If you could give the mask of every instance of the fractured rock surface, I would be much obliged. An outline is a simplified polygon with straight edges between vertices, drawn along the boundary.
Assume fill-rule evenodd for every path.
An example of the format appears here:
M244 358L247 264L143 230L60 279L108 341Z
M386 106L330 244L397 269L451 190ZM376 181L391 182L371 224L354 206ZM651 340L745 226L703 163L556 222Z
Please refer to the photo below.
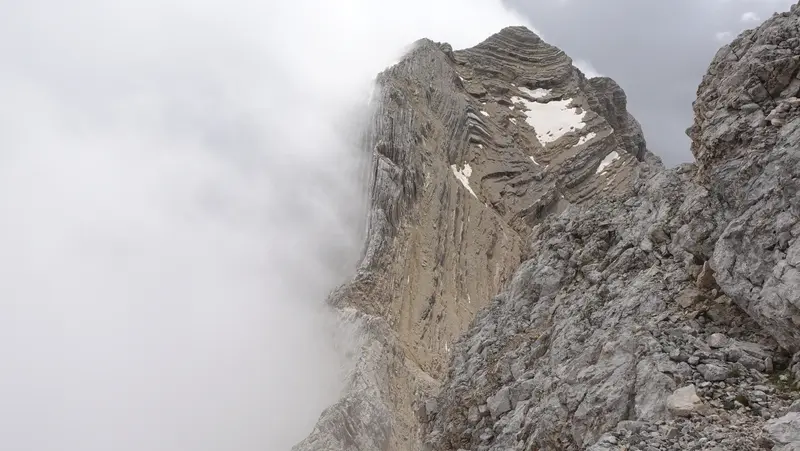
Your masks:
M708 187L725 205L729 223L716 244L712 262L717 281L725 292L765 328L771 330L782 346L793 352L800 351L800 243L800 155L798 148L800 126L800 18L794 6L792 11L775 16L756 29L746 31L718 52L700 86L694 107L696 120L689 132L697 162Z
M617 84L607 79L587 80L563 53L524 28L514 27L503 30L474 48L455 52L448 46L422 39L402 61L379 75L375 117L368 141L373 153L369 234L364 259L353 281L332 295L331 303L339 309L353 309L370 328L364 327L364 348L344 400L324 413L314 432L294 449L405 450L422 447L420 420L432 419L439 412L426 399L444 376L455 343L484 305L505 287L522 259L523 247L532 230L543 219L572 205L586 204L599 195L615 198L630 195L634 181L662 166L659 160L647 151L639 125L625 110L626 98ZM503 415L510 407L510 394L502 393L493 400L490 414ZM612 153L617 157L598 168Z
M373 155L368 237L363 261L353 280L335 292L329 301L361 333L356 366L341 401L323 412L313 433L294 450L366 450L710 450L797 449L797 379L800 369L800 296L800 184L800 9L795 7L744 33L719 51L698 89L694 125L688 130L697 162L666 170L648 149L638 123L626 109L625 92L609 78L586 79L565 54L523 27L508 27L471 49L454 51L447 45L421 40L403 60L380 75L368 145Z
M456 348L452 368L440 394L440 413L427 425L432 449L553 449L587 449L623 421L637 421L657 427L679 420L669 410L669 399L675 390L693 383L715 411L738 416L737 398L753 396L751 386L767 383L766 362L785 369L790 361L770 336L713 289L705 291L696 288L693 273L702 270L695 256L711 255L696 230L716 221L717 201L693 181L697 171L690 164L671 171L662 172L636 187L636 195L624 200L602 201L585 209L574 207L543 222L535 231L529 259L520 267L506 292L481 314ZM506 387L515 394L513 410L499 418L483 417L472 424L467 414L473 406L480 407L488 396ZM759 430L765 419L760 403L747 403L748 427ZM759 400L775 411L788 407L788 399L765 392ZM682 294L692 292L692 304L679 303ZM521 376L515 376L509 368L520 365L525 368ZM742 427L739 442L751 436ZM728 340L719 340L719 333L725 333ZM679 417L694 413L681 411Z

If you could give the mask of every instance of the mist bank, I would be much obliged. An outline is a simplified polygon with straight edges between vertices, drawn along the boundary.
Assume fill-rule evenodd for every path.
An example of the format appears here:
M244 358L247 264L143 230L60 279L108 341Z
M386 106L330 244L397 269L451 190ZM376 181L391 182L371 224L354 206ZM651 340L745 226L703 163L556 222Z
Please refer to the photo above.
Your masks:
M368 153L359 147L358 132L369 112L365 101L375 75L400 56L408 44L424 36L465 47L520 19L493 1L418 1L381 5L369 1L218 2L85 0L68 4L51 0L0 4L0 261L0 355L4 356L0 378L0 445L3 449L68 450L244 450L287 449L309 432L320 412L337 398L347 361L342 354L349 340L323 302L328 292L350 274L361 252L365 198L362 172Z

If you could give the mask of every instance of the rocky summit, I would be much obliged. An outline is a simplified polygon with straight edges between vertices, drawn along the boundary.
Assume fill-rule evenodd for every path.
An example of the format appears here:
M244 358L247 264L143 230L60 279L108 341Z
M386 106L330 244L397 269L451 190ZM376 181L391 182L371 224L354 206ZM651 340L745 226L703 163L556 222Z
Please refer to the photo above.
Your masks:
M294 451L727 450L800 450L800 251L800 7L794 6L720 49L699 85L693 125L688 129L696 162L667 170L648 148L638 123L626 109L626 94L611 78L586 78L563 52L523 27L508 27L471 49L455 51L448 45L421 39L399 63L382 72L372 104L374 112L366 143L371 155L369 229L362 263L351 281L332 293L328 303L359 333L355 362L341 399L322 413L315 429Z

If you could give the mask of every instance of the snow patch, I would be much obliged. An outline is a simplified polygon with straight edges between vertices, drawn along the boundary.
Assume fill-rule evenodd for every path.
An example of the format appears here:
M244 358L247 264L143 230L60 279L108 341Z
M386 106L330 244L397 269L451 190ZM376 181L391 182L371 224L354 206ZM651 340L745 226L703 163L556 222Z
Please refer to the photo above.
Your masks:
M514 118L510 118L510 122L514 124L517 124L517 120Z
M488 117L491 115L487 112L482 110L479 112L486 117Z
M451 168L455 176L470 193L473 197L478 198L472 189L469 184L469 178L472 172L471 166L465 163L464 168L459 170L455 164L451 165Z
M535 99L544 98L552 92L549 89L537 88L533 90L523 87L518 87L519 91L530 96Z
M530 160L536 165L541 167L542 165L536 161L534 157L533 156L529 156ZM544 166L544 170L546 170L549 168L549 164Z
M600 163L595 173L600 173L604 171L610 165L619 158L619 154L615 151L610 152Z
M591 132L581 137L575 146L579 146L582 145L595 138L598 135L594 132Z
M510 100L515 103L522 103L527 109L525 113L527 117L525 121L536 130L538 140L543 144L554 142L570 131L581 129L585 126L583 119L587 112L582 110L579 114L577 108L567 107L573 100L569 98L562 100L555 100L545 103L533 102L523 98L514 96Z

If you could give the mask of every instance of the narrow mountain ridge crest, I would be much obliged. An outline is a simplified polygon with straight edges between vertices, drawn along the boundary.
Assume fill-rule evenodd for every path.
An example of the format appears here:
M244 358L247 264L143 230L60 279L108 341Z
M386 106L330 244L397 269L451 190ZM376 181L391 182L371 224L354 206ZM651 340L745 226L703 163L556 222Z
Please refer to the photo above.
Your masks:
M607 77L587 78L566 54L524 27L507 27L472 48L454 51L449 45L419 39L403 59L379 75L366 147L372 155L369 228L364 259L353 279L332 294L329 303L360 331L358 358L340 402L325 410L313 432L293 450L426 451L701 449L705 450L800 449L800 418L786 413L797 408L800 349L800 196L800 99L800 13L796 6L735 39L718 53L698 89L694 124L689 130L697 163L666 169L650 150L620 86Z

